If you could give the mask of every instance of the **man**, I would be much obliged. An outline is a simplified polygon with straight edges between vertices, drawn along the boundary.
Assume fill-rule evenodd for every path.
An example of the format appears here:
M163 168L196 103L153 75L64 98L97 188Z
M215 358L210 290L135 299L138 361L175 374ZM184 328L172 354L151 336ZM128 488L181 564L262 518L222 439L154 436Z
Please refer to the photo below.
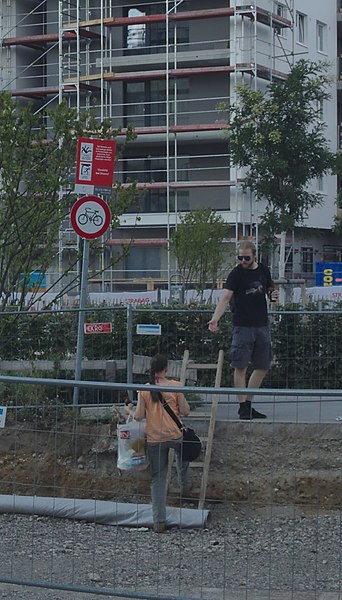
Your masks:
M233 314L233 333L230 353L232 365L234 369L234 386L238 388L259 388L270 368L272 359L270 330L268 320L266 294L272 302L278 300L278 291L274 289L274 285L268 267L257 262L255 245L249 241L240 243L238 259L239 263L228 275L223 294L208 325L209 330L214 333L218 331L218 323L230 303ZM266 416L253 408L251 404L252 397L247 395L238 395L240 405L238 413L240 419L245 420L266 418ZM246 375L249 364L254 368L246 386Z

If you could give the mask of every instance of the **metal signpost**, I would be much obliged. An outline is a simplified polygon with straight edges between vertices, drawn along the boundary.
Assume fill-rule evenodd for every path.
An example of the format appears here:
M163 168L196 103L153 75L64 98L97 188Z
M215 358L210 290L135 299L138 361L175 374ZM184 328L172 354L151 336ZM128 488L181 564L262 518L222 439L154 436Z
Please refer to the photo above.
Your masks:
M71 210L71 224L76 233L83 238L83 252L81 282L79 313L77 341L75 373L75 380L81 379L81 374L84 340L84 328L88 278L89 256L89 240L101 237L109 227L111 219L111 215L110 210L106 202L102 198L91 195L77 199ZM79 389L75 386L73 396L73 404L78 405Z

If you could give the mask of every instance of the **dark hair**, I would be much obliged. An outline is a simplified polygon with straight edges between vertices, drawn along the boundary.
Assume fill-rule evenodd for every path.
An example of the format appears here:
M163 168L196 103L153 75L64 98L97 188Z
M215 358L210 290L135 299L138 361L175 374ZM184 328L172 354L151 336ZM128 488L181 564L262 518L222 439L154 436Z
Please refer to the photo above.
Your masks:
M156 374L162 372L167 366L168 361L166 356L162 354L157 354L151 359L150 366L150 377L149 382L152 386L156 384ZM160 392L153 391L151 394L151 398L153 402L158 402L163 398Z

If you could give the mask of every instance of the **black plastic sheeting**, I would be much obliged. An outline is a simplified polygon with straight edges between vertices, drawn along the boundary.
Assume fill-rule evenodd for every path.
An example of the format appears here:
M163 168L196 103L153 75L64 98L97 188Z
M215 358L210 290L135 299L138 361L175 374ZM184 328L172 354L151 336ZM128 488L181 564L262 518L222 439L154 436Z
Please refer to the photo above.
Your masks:
M132 527L153 527L152 506L148 504L121 503L117 502L88 499L59 498L34 496L0 495L0 513L35 515L84 521L106 525ZM166 523L168 527L195 528L200 528L205 526L210 511L178 507L167 507L167 516Z

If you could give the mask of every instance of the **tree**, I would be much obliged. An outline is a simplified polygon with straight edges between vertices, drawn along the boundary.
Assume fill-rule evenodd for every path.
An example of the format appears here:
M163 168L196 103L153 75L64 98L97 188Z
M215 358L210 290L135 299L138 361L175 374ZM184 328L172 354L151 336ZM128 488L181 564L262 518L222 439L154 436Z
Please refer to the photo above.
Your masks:
M265 92L253 90L244 85L240 85L237 90L238 103L229 109L231 116L229 134L230 150L232 162L236 167L247 167L247 172L243 180L243 187L252 191L258 200L265 199L267 204L262 223L267 234L273 237L276 232L281 232L281 247L279 269L279 277L284 278L285 266L285 240L286 232L292 229L307 216L309 209L322 203L322 195L307 188L312 180L320 177L333 168L335 156L330 150L324 131L326 127L321 115L322 102L330 97L327 88L331 82L327 73L327 64L300 60L292 68L286 79L271 82Z
M22 106L13 100L8 93L0 93L0 112L2 116L0 123L0 301L0 306L3 310L14 295L19 292L19 306L22 308L27 292L30 288L30 272L37 270L43 277L58 254L58 238L61 222L68 213L72 204L75 200L70 183L70 174L75 165L77 138L81 136L89 137L114 138L118 132L112 130L109 120L99 123L90 110L79 115L75 109L70 109L63 101L55 110L44 113L35 114L30 105ZM128 191L113 192L110 201L114 226L118 216L130 200L131 196ZM80 256L76 255L73 263L69 265L69 271L73 269ZM40 283L38 278L36 290ZM76 285L72 281L69 286Z
M210 282L215 283L224 262L225 252L223 241L227 234L227 226L222 217L217 214L209 207L191 211L181 218L181 222L173 232L171 238L171 250L177 260L179 272L184 281L186 288L191 283L198 293L202 295L207 283Z

